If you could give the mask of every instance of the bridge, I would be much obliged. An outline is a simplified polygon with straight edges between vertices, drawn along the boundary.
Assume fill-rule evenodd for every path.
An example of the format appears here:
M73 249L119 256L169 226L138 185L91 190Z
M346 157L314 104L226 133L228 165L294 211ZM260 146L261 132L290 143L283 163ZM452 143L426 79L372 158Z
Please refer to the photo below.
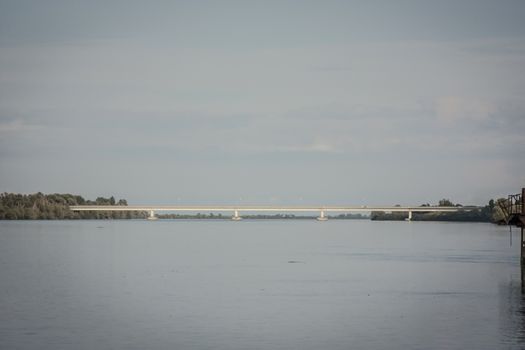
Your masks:
M404 212L408 214L407 221L411 221L413 212L453 212L468 211L480 208L475 206L456 207L418 206L130 206L108 205L80 205L68 207L73 211L128 211L149 212L148 219L153 220L157 219L154 212L230 212L233 214L232 219L236 221L241 220L240 213L252 212L308 212L319 213L318 221L325 221L329 218L325 215L329 213L374 212Z

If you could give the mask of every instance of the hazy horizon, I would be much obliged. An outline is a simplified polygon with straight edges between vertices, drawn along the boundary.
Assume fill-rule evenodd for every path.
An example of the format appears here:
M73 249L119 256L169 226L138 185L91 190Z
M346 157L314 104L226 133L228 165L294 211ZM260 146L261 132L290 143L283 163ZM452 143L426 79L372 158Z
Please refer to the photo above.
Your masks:
M490 199L518 192L525 184L525 2L521 1L332 1L65 1L0 1L0 192L76 193L91 199L101 196L124 198L131 204L417 205L445 198L464 204L484 204Z

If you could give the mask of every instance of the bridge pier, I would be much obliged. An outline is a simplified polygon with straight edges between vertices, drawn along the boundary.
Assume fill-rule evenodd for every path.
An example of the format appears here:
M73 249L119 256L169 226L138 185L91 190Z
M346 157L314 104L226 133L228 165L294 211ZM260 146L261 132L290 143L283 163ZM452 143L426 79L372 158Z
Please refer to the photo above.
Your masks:
M412 221L412 211L408 211L408 219L407 217L406 221Z
M232 220L235 221L239 221L243 219L239 216L239 214L238 210L235 210L234 213L233 217L232 215Z
M159 218L157 217L156 217L154 212L155 211L151 210L149 211L149 215L147 219L150 220L156 220Z
M321 210L320 212L320 216L316 219L319 221L326 221L329 219L325 216L324 211L325 210Z

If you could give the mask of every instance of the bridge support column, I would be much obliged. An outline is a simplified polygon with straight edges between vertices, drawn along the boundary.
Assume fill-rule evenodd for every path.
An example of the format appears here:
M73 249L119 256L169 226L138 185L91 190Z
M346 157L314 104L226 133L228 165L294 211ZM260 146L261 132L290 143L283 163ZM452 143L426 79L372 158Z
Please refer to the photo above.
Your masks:
M405 220L409 221L412 221L412 211L409 211L408 214L408 218Z
M239 221L243 219L239 216L239 214L238 210L235 210L234 213L233 217L232 215L232 220L235 221Z
M320 212L320 216L316 219L319 221L326 221L329 219L325 216L324 211L325 210L321 210Z
M150 220L155 220L159 219L155 216L155 214L153 210L150 210L149 213L149 215L147 219Z

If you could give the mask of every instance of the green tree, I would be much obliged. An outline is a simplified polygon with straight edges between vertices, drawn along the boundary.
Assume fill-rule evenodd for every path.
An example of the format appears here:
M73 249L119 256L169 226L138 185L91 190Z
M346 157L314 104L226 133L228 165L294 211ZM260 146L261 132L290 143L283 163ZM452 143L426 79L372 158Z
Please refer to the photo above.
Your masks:
M442 199L440 200L438 205L441 206L454 206L454 203L452 202L448 199Z

